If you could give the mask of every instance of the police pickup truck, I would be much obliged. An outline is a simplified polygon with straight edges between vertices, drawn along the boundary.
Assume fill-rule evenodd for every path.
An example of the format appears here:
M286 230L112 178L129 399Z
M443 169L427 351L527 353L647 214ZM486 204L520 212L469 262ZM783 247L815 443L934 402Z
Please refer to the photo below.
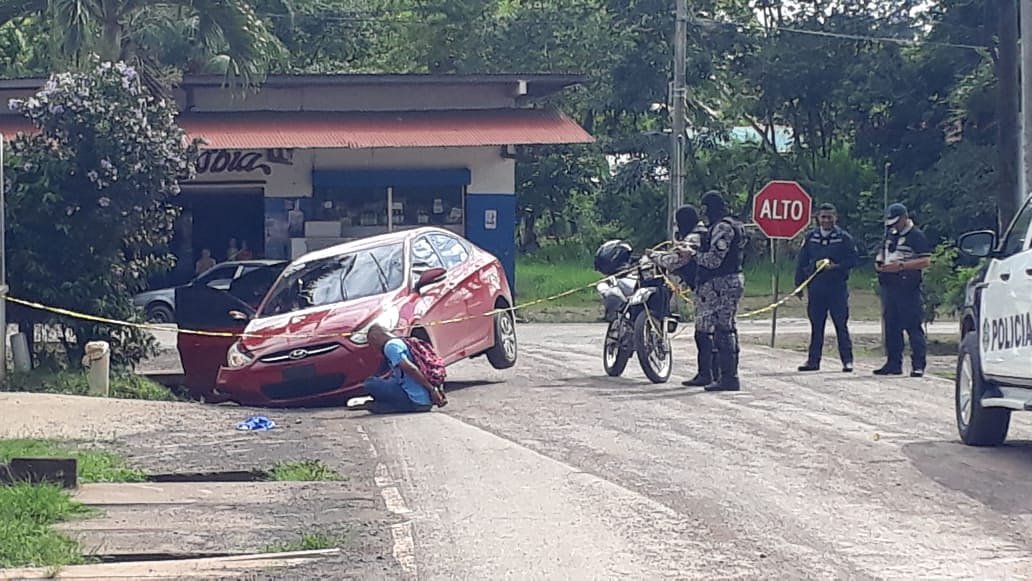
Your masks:
M1032 198L1029 198L1002 237L998 239L993 231L968 232L959 238L958 247L964 255L989 259L967 285L961 323L961 339L955 384L955 414L960 437L965 444L976 446L995 446L1004 442L1009 428L1011 411L1032 411L1032 246Z

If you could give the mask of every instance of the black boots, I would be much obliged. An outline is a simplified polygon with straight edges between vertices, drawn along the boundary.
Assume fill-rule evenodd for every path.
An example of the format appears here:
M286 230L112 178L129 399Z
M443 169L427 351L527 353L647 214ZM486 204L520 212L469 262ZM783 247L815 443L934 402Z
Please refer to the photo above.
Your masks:
M738 372L739 346L736 333L732 331L718 330L714 336L714 342L718 353L717 358L720 377L705 387L705 391L738 391L740 387Z
M707 386L714 382L716 378L717 364L717 359L711 334L696 332L694 336L698 352L698 371L695 377L689 380L683 382L683 385L692 387L703 386Z

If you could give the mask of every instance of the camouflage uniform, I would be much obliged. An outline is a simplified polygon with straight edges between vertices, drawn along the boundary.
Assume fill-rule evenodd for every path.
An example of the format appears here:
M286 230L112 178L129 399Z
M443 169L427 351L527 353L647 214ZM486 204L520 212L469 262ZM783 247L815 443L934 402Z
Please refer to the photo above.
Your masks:
M711 367L714 381L706 388L711 390L738 389L737 373L739 348L737 337L736 318L740 302L744 293L744 279L741 269L743 257L744 231L738 223L726 218L713 224L710 230L710 238L705 250L695 258L699 267L699 283L696 293L696 340L701 352L705 347L714 348L718 352L719 376L715 365ZM700 376L688 384L699 385L703 379L703 362L700 357Z

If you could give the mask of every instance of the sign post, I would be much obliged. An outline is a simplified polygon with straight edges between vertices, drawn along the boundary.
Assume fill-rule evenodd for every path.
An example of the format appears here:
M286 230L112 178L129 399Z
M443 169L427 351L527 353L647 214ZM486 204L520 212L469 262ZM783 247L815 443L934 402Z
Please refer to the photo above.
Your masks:
M812 197L795 181L775 181L768 182L754 197L752 218L755 224L770 240L772 272L772 296L775 303L779 300L779 270L777 260L777 240L782 239L792 239L805 230L811 221ZM777 307L772 313L770 346L774 347L775 343L777 319Z

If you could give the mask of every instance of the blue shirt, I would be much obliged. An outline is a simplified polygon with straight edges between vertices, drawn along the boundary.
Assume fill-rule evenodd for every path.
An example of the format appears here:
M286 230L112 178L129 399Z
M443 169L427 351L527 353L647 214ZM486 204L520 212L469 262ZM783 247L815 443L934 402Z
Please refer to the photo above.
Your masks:
M418 405L431 405L431 400L429 392L419 382L405 374L400 366L402 361L406 360L414 364L410 351L406 343L401 338L392 338L384 346L384 355L391 368L391 380L399 383L411 401Z

